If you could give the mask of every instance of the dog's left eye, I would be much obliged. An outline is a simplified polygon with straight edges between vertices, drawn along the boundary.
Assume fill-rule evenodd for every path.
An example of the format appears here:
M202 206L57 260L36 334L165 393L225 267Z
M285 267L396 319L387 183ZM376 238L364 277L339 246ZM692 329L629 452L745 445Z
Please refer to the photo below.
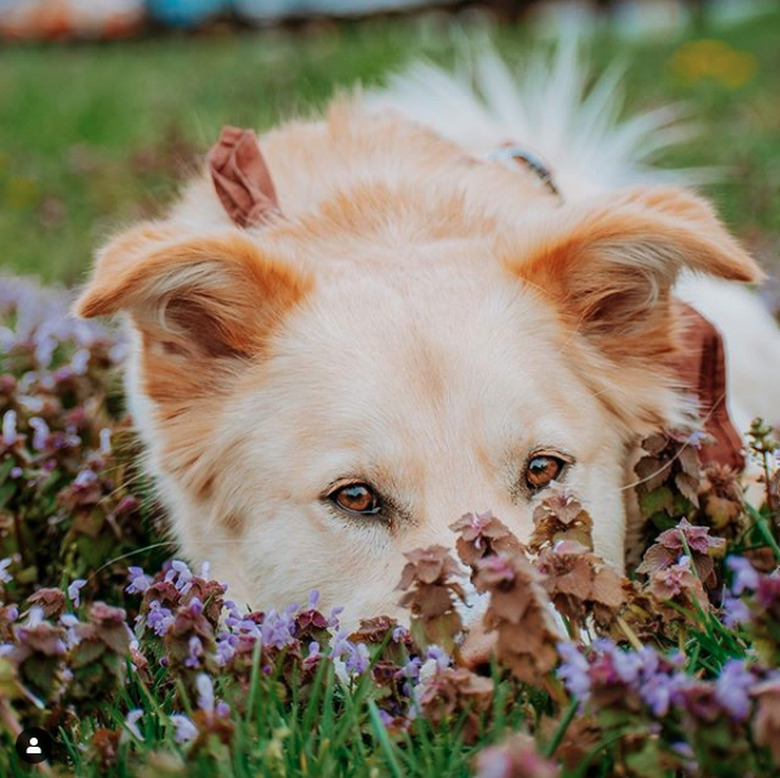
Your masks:
M560 458L553 456L544 454L540 454L532 457L526 466L525 479L527 485L533 492L538 491L546 487L560 475L563 470L566 463Z
M329 498L340 508L349 513L365 515L376 515L381 509L381 502L377 494L370 485L363 483L352 483L340 487L330 494Z

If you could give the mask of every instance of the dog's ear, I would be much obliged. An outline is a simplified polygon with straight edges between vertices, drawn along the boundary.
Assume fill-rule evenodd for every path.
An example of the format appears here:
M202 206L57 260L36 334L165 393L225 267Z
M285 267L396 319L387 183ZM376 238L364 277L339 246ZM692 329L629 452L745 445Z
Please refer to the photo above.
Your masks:
M236 230L226 230L201 237L184 236L168 224L149 223L135 228L111 241L99 255L94 274L76 303L75 312L84 318L123 312L129 315L141 335L143 349L147 354L158 358L157 369L169 372L186 364L190 373L198 361L209 360L212 371L221 366L232 370L234 359L260 354L279 319L303 298L311 286L311 280L299 272L263 254L256 244Z
M510 261L513 272L553 300L563 315L570 320L581 334L592 339L613 358L661 356L670 349L670 302L672 286L681 270L688 269L735 281L757 282L764 273L726 230L705 201L687 191L671 188L648 189L623 192L587 206L564 207L547 221L534 227L533 247L523 260Z

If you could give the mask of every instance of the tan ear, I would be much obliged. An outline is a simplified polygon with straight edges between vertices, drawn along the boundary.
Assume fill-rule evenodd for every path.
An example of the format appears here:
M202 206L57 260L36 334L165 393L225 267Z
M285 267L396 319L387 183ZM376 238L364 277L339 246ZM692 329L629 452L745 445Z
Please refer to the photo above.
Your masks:
M763 279L763 272L720 223L711 208L703 199L682 190L665 188L633 190L604 199L589 207L575 206L563 208L536 233L533 249L524 259L511 261L512 271L553 299L582 334L598 341L600 347L617 357L627 353L636 354L638 348L651 356L668 348L670 328L669 306L672 286L681 270L688 269L735 281L754 282Z
M588 355L589 365L582 373L599 377L601 384L593 389L610 400L616 412L633 422L640 417L650 425L669 424L670 388L676 382L671 364L677 349L680 326L672 294L673 286L680 272L686 269L740 282L761 281L763 272L720 223L710 206L696 195L674 188L628 190L592 203L564 206L541 222L528 219L531 247L522 258L509 260L510 270L554 303L561 316L583 347L578 353Z
M227 230L199 238L183 237L168 224L149 223L133 229L113 240L100 252L94 273L76 304L76 313L85 318L126 311L149 344L174 356L213 357L249 356L261 350L280 315L302 299L312 283L309 279L281 263L264 256L252 241L237 231Z

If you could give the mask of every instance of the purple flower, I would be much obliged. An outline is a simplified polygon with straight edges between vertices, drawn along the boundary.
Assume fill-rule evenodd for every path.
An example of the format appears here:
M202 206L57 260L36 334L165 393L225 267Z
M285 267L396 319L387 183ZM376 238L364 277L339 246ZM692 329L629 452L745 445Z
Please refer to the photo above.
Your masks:
M8 568L12 563L12 558L8 557L0 560L0 582L7 584L13 581L13 577L7 572Z
M746 590L754 591L758 588L760 581L760 575L746 558L735 556L731 556L726 559L726 564L734 575L731 591L736 595L740 595Z
M200 673L196 679L196 687L198 694L198 708L204 712L210 717L215 715L223 718L228 716L230 711L229 705L225 702L215 700L213 683L211 677L205 673Z
M722 620L724 625L731 629L733 629L741 624L747 624L751 619L751 612L745 603L739 598L725 595L722 604Z
M195 739L198 734L198 730L194 723L186 716L182 714L174 714L170 716L170 720L173 724L176 730L174 737L177 743L186 743Z
M215 704L213 683L209 675L205 673L200 673L196 679L196 687L198 694L198 700L197 704L200 709L207 713L213 713Z
M290 644L294 641L293 632L295 625L292 608L287 608L281 615L274 610L270 610L266 615L261 627L261 632L263 644L272 646L278 649Z
M80 604L80 589L86 585L87 581L84 579L76 579L68 586L67 590L68 596L75 608L78 608Z
M307 609L310 610L316 610L320 597L319 591L315 589L311 592L309 597Z
M169 628L173 623L175 619L170 609L161 606L157 600L153 600L149 606L149 611L147 614L147 625L157 636L162 637L166 634Z
M4 444L9 447L13 446L15 444L18 437L17 428L17 413L13 410L8 410L3 414L2 425L2 432L1 436Z
M349 640L346 632L340 632L335 635L331 645L331 656L333 660L342 662L347 676L351 674L360 674L366 671L370 663L370 658L368 650L364 643L360 643L356 644Z
M235 654L235 644L239 638L224 631L216 642L215 654L217 663L221 666L228 664L232 659Z
M81 639L75 627L80 623L78 617L71 613L63 613L59 620L59 623L66 628L66 642L69 649L79 644Z
M192 636L189 641L188 646L188 654L184 661L185 666L191 669L197 668L201 666L201 659L204 653L202 641L196 636Z
M91 355L89 350L84 348L80 348L72 356L70 364L71 369L75 375L84 375L88 372L88 367Z
M80 472L74 481L74 486L81 489L85 489L97 483L98 477L94 471L90 469L85 469Z
M50 430L45 420L38 417L33 417L29 419L29 425L34 431L32 442L33 449L37 451L42 451L46 446L47 441L50 435Z
M142 568L133 566L128 567L130 584L125 588L127 592L133 594L141 594L145 592L153 582L153 578L145 574Z
M557 646L558 653L563 660L555 673L563 682L569 694L582 704L589 698L591 687L591 680L589 674L589 664L584 655L580 652L575 644L568 642L559 642Z
M393 629L392 634L392 638L393 642L398 643L405 642L409 634L408 630L402 625L398 625Z
M112 434L110 428L102 428L99 433L100 447L100 453L105 456L111 454L111 438Z
M675 694L685 682L685 676L678 674L670 675L662 670L644 679L639 688L640 697L656 717L662 717L668 713Z
M137 726L137 722L143 717L144 711L141 709L136 709L129 711L125 719L124 726L139 740L144 742L144 737Z
M173 583L178 591L183 595L187 594L192 586L193 575L186 563L180 560L172 560L171 567L166 574L165 581Z
M731 659L725 663L718 678L715 682L715 698L720 704L731 716L737 722L745 721L748 717L750 712L750 690L756 683L756 679L752 673L747 670L745 660Z
M339 606L332 608L327 621L328 627L332 630L338 630L340 627L339 615L343 612L344 608L343 606Z

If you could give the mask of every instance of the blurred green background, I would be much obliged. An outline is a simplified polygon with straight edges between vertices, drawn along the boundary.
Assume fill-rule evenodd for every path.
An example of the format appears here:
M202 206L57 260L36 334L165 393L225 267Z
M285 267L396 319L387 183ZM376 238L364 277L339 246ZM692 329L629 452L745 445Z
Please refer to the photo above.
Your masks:
M139 218L159 214L225 123L261 128L321 105L335 89L360 80L369 84L418 55L446 63L453 60L455 42L470 30L462 17L436 16L319 25L293 30L226 32L204 36L163 36L109 43L5 46L0 52L0 240L2 269L75 284L82 278L95 247L113 231ZM701 138L663 159L664 164L722 166L724 181L706 188L728 223L776 274L780 266L780 10L734 27L711 29L702 26L674 39L627 43L604 34L589 46L597 72L617 56L627 59L627 107L654 107L668 102L686 101L700 120ZM513 61L535 44L522 26L506 25L491 28L498 47Z

